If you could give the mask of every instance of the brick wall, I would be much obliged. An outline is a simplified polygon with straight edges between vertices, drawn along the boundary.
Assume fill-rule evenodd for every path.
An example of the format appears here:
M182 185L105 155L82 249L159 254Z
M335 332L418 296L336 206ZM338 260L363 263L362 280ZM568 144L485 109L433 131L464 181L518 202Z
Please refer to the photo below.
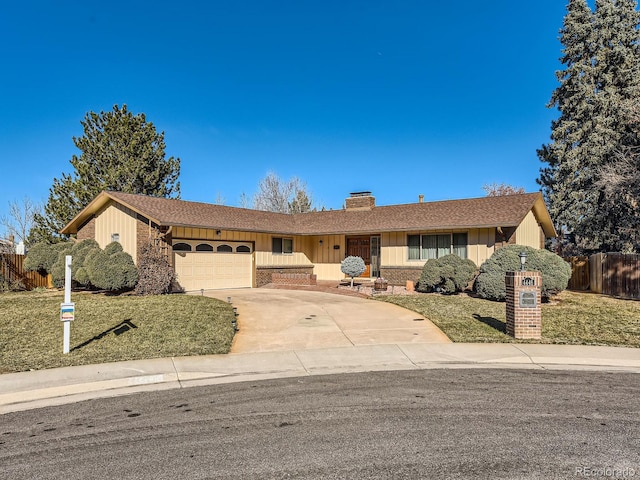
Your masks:
M417 284L422 272L422 267L398 267L382 266L380 270L381 277L385 278L390 285L405 286L407 281L411 281Z
M369 210L375 207L375 198L372 196L359 196L357 197L350 197L346 199L345 204L347 210Z
M139 256L142 247L151 241L153 243L160 248L167 258L170 264L173 266L172 243L171 233L162 232L158 226L153 223L149 224L149 220L139 214L136 218L136 240L137 256Z
M313 275L313 265L307 266L293 266L279 266L275 267L269 266L260 266L256 267L256 286L259 287L272 283L272 274L276 273L285 274L296 274L296 273Z
M95 217L91 217L91 219L86 222L78 229L77 234L77 240L86 240L90 239L95 240Z
M317 285L317 277L315 274L301 273L280 273L276 272L271 274L272 279L272 283L276 284L289 285Z
M541 294L542 278L540 272L524 271L516 271L514 272L507 272L505 277L506 289L506 333L509 335L519 339L541 339ZM534 296L531 301L535 298L535 306L522 306L520 303L520 292L525 292Z

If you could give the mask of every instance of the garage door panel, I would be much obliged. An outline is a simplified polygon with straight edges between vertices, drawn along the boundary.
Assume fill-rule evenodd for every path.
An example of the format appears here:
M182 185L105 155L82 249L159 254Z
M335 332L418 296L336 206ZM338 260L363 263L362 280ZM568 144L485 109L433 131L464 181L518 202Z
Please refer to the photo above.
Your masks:
M176 273L178 277L178 283L186 290L212 289L253 287L253 255L226 253L192 252L181 252L174 256Z

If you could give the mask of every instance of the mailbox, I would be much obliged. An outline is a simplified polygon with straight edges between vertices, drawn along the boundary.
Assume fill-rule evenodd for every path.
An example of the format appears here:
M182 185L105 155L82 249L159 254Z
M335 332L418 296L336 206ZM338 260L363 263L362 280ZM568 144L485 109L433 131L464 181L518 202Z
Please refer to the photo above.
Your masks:
M519 293L519 307L524 308L537 308L537 290L521 290Z

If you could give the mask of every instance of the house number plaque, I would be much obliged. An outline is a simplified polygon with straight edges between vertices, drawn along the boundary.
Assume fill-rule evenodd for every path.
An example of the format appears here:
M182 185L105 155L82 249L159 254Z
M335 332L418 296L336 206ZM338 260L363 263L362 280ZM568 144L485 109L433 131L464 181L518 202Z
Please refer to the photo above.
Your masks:
M524 277L523 279L522 277L521 284L523 286L535 286L535 282L534 278L530 277Z
M533 290L534 291L519 291L519 306L522 308L535 308L537 305L537 291Z

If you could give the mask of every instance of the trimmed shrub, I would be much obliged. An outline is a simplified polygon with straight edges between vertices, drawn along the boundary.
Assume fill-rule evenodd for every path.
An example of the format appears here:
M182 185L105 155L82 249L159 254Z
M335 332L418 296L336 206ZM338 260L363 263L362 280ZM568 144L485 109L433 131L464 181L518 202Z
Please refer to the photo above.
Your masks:
M112 255L116 253L123 252L123 250L122 245L118 242L111 242L105 247L104 251L108 256Z
M53 265L57 262L59 253L64 250L65 252L72 244L69 242L62 242L54 244L50 244L46 242L38 242L29 249L25 259L24 265L25 271L38 271L42 273L52 273Z
M53 245L55 251L57 251L57 255L56 260L48 271L52 276L53 285L57 288L63 288L65 281L65 257L72 254L73 245L70 241Z
M137 268L131 256L127 252L121 251L109 256L112 263L113 263L114 267L118 269L120 275L122 275L122 286L117 290L124 289L133 289L138 281L138 273Z
M520 270L520 262L519 253L523 251L527 252L526 270L541 272L543 284L541 294L545 299L567 288L571 273L571 266L557 255L547 250L540 250L518 245L509 245L496 250L492 256L481 265L480 272L475 283L475 290L481 298L500 301L504 301L506 296L505 275L507 271L515 271Z
M463 291L473 279L477 268L473 261L467 259L463 259L453 253L440 258L428 260L425 264L416 289L421 292L426 292L439 291L443 293L450 294Z
M366 266L363 259L358 256L347 256L341 263L341 269L342 273L351 277L351 287L353 287L353 278L362 274L366 270Z
M157 295L170 293L172 284L176 278L175 270L171 266L166 256L162 253L160 249L148 243L142 247L138 256L138 282L135 288L135 292L140 295Z
M138 278L137 270L131 256L123 251L121 245L115 246L113 244L118 242L112 242L103 250L92 250L87 254L84 267L89 278L90 283L96 287L101 289L115 291L130 289L134 287ZM110 256L107 252L113 252Z
M84 240L74 244L71 252L72 258L72 278L79 284L85 286L90 286L90 281L84 265L87 257L92 251L100 250L99 244L94 240Z
M87 272L84 266L79 268L78 268L75 275L74 280L81 285L85 286L89 286L91 285L89 277Z

